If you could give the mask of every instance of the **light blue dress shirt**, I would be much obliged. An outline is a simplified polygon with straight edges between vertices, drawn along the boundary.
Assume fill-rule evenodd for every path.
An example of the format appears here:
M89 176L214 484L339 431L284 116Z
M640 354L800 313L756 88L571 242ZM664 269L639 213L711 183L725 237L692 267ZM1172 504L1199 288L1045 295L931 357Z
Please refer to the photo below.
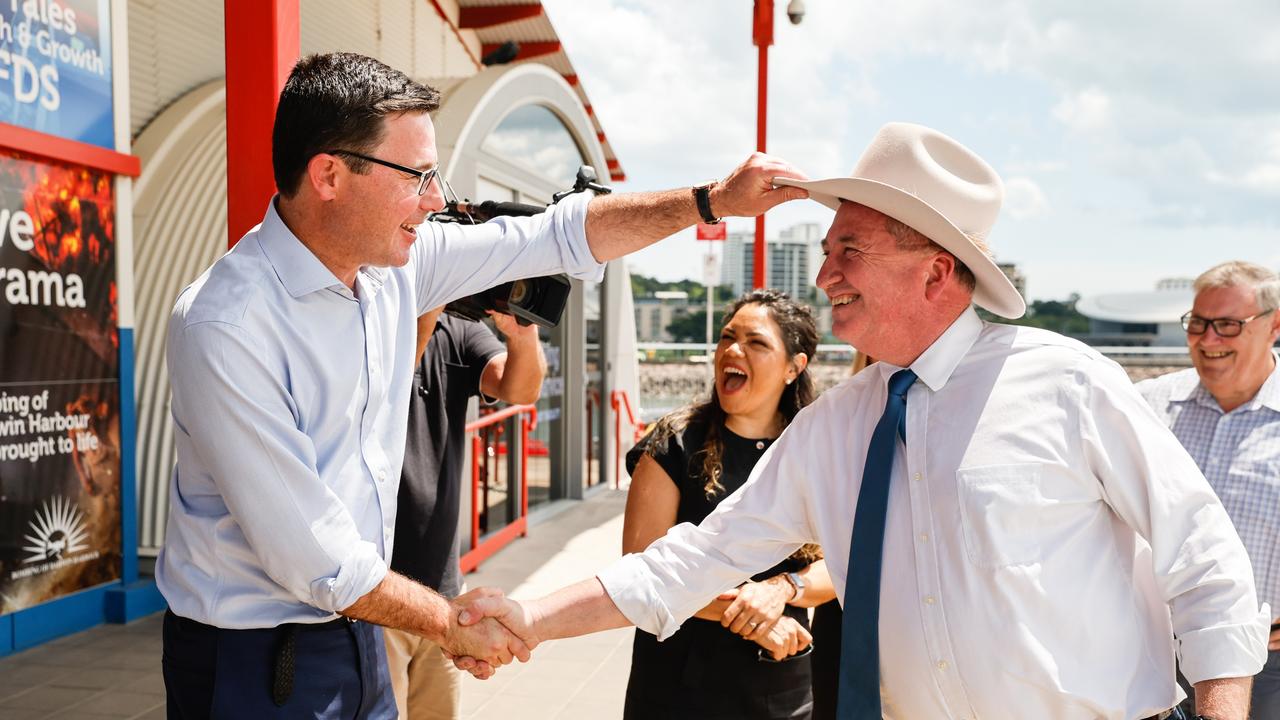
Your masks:
M394 536L397 491L403 456L418 316L429 309L509 280L562 272L598 282L604 270L588 250L584 229L588 196L575 196L534 218L502 219L476 227L424 223L404 268L362 268L352 293L285 226L272 203L263 221L179 295L169 323L167 345L177 463L172 475L166 540L157 563L157 583L174 614L223 628L264 628L287 622L323 622L373 589L386 574Z
M1171 429L1196 462L1221 500L1249 555L1253 568L1259 600L1270 604L1273 612L1280 618L1280 355L1277 365L1254 397L1227 414L1201 383L1194 367L1141 382L1136 387L1159 416Z

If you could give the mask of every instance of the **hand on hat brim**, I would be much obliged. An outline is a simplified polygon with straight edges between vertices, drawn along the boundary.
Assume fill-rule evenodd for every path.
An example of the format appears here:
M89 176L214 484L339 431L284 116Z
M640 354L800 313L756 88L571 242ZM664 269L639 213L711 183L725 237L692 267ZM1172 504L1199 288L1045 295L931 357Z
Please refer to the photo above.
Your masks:
M808 198L808 192L799 187L777 187L774 180L782 178L807 179L805 175L783 160L757 152L732 171L730 175L713 187L710 198L712 212L720 217L755 217L784 202Z

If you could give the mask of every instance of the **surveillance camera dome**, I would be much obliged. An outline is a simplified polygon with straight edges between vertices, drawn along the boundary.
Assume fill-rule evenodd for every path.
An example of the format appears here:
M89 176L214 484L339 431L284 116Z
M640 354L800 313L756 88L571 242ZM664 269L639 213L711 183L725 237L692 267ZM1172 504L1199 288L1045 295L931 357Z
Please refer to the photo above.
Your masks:
M797 25L801 23L805 13L805 8L803 0L791 0L788 5L787 10L787 14L790 21L793 25Z

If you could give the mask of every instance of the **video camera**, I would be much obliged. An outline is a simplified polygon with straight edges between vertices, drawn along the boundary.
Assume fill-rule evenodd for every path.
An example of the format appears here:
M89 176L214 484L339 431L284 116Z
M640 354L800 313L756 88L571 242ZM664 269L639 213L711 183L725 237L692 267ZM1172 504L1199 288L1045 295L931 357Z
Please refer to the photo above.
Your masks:
M566 275L559 274L525 279L508 282L447 304L444 311L454 316L477 321L484 320L489 309L514 316L519 324L526 326L533 324L553 329L560 321L572 287ZM546 211L547 207L523 203L499 201L486 201L474 203L464 199L447 202L445 208L428 217L429 221L452 223L477 224L502 216L532 216ZM591 190L597 194L609 194L613 190L598 183L595 170L591 166L583 165L579 168L573 189L557 192L552 197L552 204L574 193Z

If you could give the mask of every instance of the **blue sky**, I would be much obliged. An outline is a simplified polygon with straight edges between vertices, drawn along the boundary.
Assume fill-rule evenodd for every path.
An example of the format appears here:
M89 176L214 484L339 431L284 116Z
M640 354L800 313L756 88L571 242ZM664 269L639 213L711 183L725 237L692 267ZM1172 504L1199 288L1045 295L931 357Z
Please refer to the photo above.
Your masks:
M1191 276L1222 260L1245 259L1280 268L1280 4L1273 0L1086 3L1043 0L993 2L806 0L807 16L798 27L786 22L784 0L777 0L776 42L770 51L769 149L814 178L847 174L878 127L895 119L933 126L971 147L995 167L1006 183L1005 207L990 239L998 259L1019 263L1032 299L1151 289L1160 277ZM755 51L751 38L751 0L543 0L627 174L622 190L659 189L723 176L755 147ZM702 248L689 230L632 257L632 270L666 279L698 276ZM769 213L770 234L795 222L830 222L831 212L808 200ZM750 229L751 220L735 220L730 229Z

